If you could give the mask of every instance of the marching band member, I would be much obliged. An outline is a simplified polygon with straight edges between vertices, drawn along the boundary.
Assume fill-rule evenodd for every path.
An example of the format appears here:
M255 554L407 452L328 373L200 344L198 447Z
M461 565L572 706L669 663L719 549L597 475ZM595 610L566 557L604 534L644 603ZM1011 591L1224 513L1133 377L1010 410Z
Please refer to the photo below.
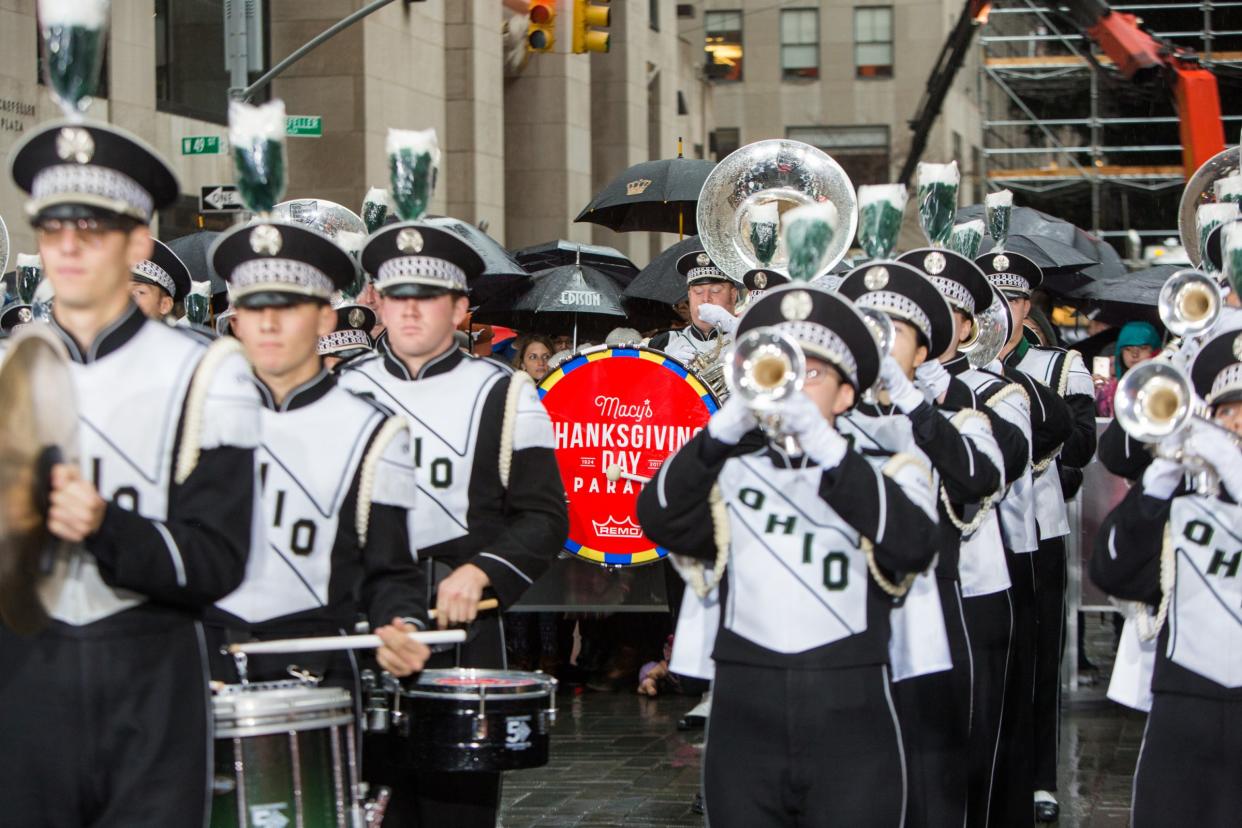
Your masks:
M730 320L735 312L739 296L739 284L716 266L705 251L693 251L679 257L676 268L686 279L689 302L690 324L681 329L664 332L653 337L649 343L649 347L662 351L688 365L696 358L719 349L722 344L720 338L728 335L717 326L724 314L711 315L711 310L705 319L701 309L712 306L723 308Z
M164 319L172 313L176 303L183 301L191 288L191 276L188 268L180 258L163 242L153 239L153 250L150 257L137 263L131 271L131 295L136 305L150 319Z
M798 284L767 292L740 320L737 335L769 325L794 337L808 358L804 392L796 392L780 412L781 429L799 441L798 453L764 436L744 397L735 393L704 430L664 463L656 479L641 490L638 517L649 538L686 556L712 562L727 556L730 574L714 656L717 665L704 771L707 817L714 826L805 825L898 826L903 821L905 776L900 730L890 693L888 661L889 615L895 595L903 594L904 576L927 568L936 553L933 498L927 469L913 458L898 456L875 468L835 427L836 420L853 406L859 390L872 386L879 372L879 354L870 331L846 299ZM876 797L874 780L895 787Z
M1023 325L1030 311L1030 295L1042 282L1042 270L1030 259L1014 252L989 253L976 260L992 285L1008 298L1014 325L1013 335L1001 352L1003 364L1028 376L1063 399L1070 415L1070 431L1056 454L1042 455L1035 469L1035 513L1039 536L1038 550L1031 560L1034 592L1035 640L1034 690L1031 723L1033 738L1030 759L1034 811L1037 821L1048 822L1055 820L1060 809L1055 797L1060 715L1060 664L1064 646L1066 559L1064 537L1070 533L1061 474L1062 467L1076 471L1091 461L1096 445L1094 383L1076 351L1032 345L1023 335Z
M350 284L358 272L354 259L327 237L301 226L277 222L237 227L220 238L211 251L213 269L230 284L236 315L235 328L251 362L263 407L257 462L262 508L244 582L237 590L218 601L208 617L212 643L348 634L360 609L385 644L376 652L380 667L400 677L420 669L430 653L427 647L403 634L425 626L427 586L410 544L407 526L417 489L406 422L378 404L340 388L319 354L322 340L336 325L339 313L329 305L332 292ZM253 656L236 677L233 663L213 646L216 677L228 681L286 679L288 656ZM320 676L327 684L347 687L360 699L352 653L324 653L299 656L299 666Z
M1191 373L1195 394L1209 404L1214 424L1194 420L1161 444L1161 451L1098 532L1089 571L1094 583L1113 596L1159 606L1155 620L1158 630L1151 708L1135 772L1131 819L1134 827L1192 825L1212 828L1236 824L1242 797L1236 782L1237 762L1242 750L1242 630L1237 609L1242 596L1237 539L1242 530L1242 455L1239 451L1242 417L1242 335L1233 330L1211 339L1197 355ZM1219 478L1219 491L1187 489L1184 475L1199 471L1202 463ZM1167 458L1186 456L1188 465Z
M88 122L51 124L35 131L15 148L11 162L12 179L29 197L27 205L47 276L57 291L50 326L67 350L78 409L80 460L52 468L47 529L71 546L57 556L39 591L51 620L41 632L27 637L0 628L0 706L5 712L4 747L0 755L0 805L6 822L17 825L104 825L143 828L204 823L211 778L206 662L200 618L202 609L237 588L245 572L253 494L254 447L259 428L259 403L245 360L229 342L209 347L196 335L145 319L130 294L131 269L152 255L149 219L177 199L178 183L167 163L138 139L110 127Z
M435 568L435 605L440 625L473 623L470 640L460 647L461 666L501 668L506 664L500 613L476 620L478 603L487 589L506 608L514 604L552 562L569 532L565 495L554 453L554 436L550 420L526 374L515 374L491 360L472 357L456 347L453 334L466 315L468 284L481 273L484 265L474 250L450 232L412 222L388 225L369 238L360 258L381 296L379 314L386 331L375 354L346 363L338 373L343 387L371 396L409 421L420 496L413 540L420 556ZM495 824L500 794L499 773L418 773L399 770L389 758L369 756L373 781L391 785L395 794L385 818L390 825L489 826ZM454 652L431 657L430 666L452 666Z
M927 458L939 481L937 562L934 576L951 656L951 669L913 674L894 683L894 693L905 743L910 784L906 825L915 826L959 826L965 823L968 789L968 747L972 708L972 645L965 624L959 578L959 554L964 523L958 515L987 508L1003 486L1003 461L988 418L970 406L955 408L927 399L913 382L917 367L952 348L957 333L949 306L936 288L915 267L899 262L874 261L860 266L847 275L837 290L857 307L884 313L895 328L891 353L882 359L880 402L861 404L840 419L842 432L851 436L857 449L864 452L917 453Z
M1032 509L1030 497L1031 416L1029 400L1023 388L998 375L974 368L959 348L979 335L979 315L989 307L994 294L981 270L968 258L950 250L925 248L904 253L898 260L919 267L948 303L955 322L951 346L937 361L926 361L915 370L921 386L947 409L973 409L987 416L1003 459L1005 491L994 509L973 518L974 532L963 534L959 559L963 614L971 650L972 667L971 722L968 749L968 793L966 826L988 825L1002 735L1002 715L1006 707L1006 685L1012 661L1014 623L1008 563L999 513L1015 509L1020 514Z
M336 323L333 330L319 338L318 352L328 370L336 370L340 364L373 353L375 342L370 333L378 322L374 311L368 307L358 304L343 304L336 307Z

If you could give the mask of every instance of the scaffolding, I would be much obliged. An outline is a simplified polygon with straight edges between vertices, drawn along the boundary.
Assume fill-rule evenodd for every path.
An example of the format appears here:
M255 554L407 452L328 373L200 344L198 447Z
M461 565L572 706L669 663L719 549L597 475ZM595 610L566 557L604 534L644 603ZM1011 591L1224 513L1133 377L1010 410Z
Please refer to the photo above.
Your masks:
M1107 57L1058 10L1036 0L1011 0L994 8L979 43L978 94L983 113L982 174L988 190L1007 188L1016 192L1017 202L1062 217L1121 247L1123 239L1136 235L1144 246L1177 238L1177 205L1188 171L1183 169L1177 119L1167 87L1125 81ZM1112 6L1142 18L1146 28L1158 37L1198 53L1204 66L1218 75L1227 143L1236 144L1242 125L1242 2L1187 1Z

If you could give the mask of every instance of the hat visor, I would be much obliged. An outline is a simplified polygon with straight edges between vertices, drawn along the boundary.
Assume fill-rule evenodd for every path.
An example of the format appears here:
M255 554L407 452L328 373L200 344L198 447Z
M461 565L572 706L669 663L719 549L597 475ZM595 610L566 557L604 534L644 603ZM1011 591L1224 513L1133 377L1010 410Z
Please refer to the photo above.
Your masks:
M303 293L274 290L258 290L235 298L234 303L237 308L258 309L270 307L288 307L310 302L328 304L328 299Z
M382 296L393 298L433 298L449 294L466 295L464 291L448 287L441 284L436 285L412 282L403 282L379 286L378 290Z
M1216 407L1226 404L1233 403L1242 402L1242 389L1231 389L1225 391L1218 396L1211 399L1209 403L1214 412Z
M164 286L145 276L131 272L131 281L134 282L150 285L158 288L166 295L170 295ZM175 299L176 301L176 297L171 297Z
M61 194L40 199L31 199L26 204L26 210L33 223L43 219L75 220L80 219L114 219L118 217L130 218L142 224L149 224L149 218L140 210L122 201L86 194Z
M369 347L365 347L351 344L334 348L322 349L318 352L320 356L330 356L345 360L352 359L365 354L373 353L374 349Z
M1000 292L1007 300L1024 299L1030 299L1031 295L1030 291L1024 291L1012 288L997 288Z
M720 283L730 285L740 289L745 286L728 277L704 276L700 276L691 278L687 280L687 287L704 284Z

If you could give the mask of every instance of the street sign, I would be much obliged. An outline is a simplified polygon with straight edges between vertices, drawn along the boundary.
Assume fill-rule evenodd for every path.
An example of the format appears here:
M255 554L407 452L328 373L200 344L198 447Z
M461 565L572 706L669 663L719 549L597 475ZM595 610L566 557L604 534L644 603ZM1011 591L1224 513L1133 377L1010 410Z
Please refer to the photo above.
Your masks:
M231 184L205 186L200 188L200 206L199 211L203 213L223 213L238 212L244 209L244 205L237 187Z
M188 136L181 139L181 155L213 155L222 153L220 136Z
M322 116L296 115L287 116L286 133L290 137L321 137L323 133Z

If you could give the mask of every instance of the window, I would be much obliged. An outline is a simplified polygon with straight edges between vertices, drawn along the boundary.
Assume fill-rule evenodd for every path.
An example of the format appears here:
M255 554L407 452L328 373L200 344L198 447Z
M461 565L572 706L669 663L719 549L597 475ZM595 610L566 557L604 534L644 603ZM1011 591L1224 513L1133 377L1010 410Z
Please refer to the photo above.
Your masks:
M889 183L892 179L890 167L889 128L884 125L871 126L847 126L841 127L819 126L791 127L786 130L786 137L809 144L823 150L833 157L848 175L855 188L862 185Z
M649 0L649 25L650 29L657 32L660 30L659 19L659 0Z
M224 124L227 120L230 79L225 61L224 0L155 0L156 96L158 110ZM267 4L263 2L264 27L262 64L267 66ZM266 100L267 91L262 89L252 102ZM252 73L249 80L256 80L259 73Z
M813 79L819 77L819 18L817 9L789 9L781 11L781 63L783 79Z
M854 9L854 29L856 78L891 78L893 74L893 15L891 5L881 7L859 7Z
M717 161L721 160L739 148L740 144L740 130L736 128L719 128L709 133L709 149Z
M707 55L707 74L709 79L721 81L741 81L743 77L742 11L709 11L704 13L705 48Z

